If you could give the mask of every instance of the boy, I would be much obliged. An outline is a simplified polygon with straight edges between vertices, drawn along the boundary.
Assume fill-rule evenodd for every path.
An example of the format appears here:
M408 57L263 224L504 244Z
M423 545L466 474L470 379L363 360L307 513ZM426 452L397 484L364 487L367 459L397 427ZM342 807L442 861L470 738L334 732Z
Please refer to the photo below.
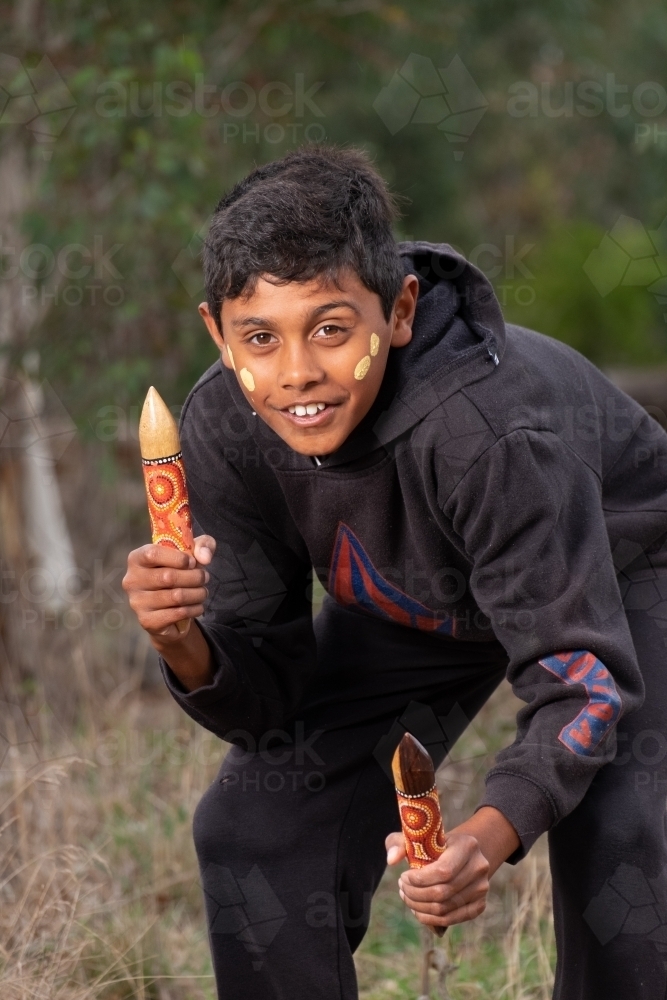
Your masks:
M515 863L548 829L558 951L555 997L631 1000L665 997L665 752L664 622L667 618L667 437L657 423L568 346L504 322L488 280L447 245L395 244L391 231L393 206L383 182L359 151L308 147L253 172L217 206L203 253L207 298L199 311L222 357L191 391L182 416L182 444L198 538L195 558L149 544L130 554L124 586L157 651L170 692L192 718L233 745L194 815L194 834L202 875L218 991L224 1000L352 1000L357 994L352 955L367 928L370 900L386 866L403 858L388 760L406 728L428 745L436 764L505 675L523 701L515 744L499 754L477 812L449 834L443 858L425 870L403 873L399 892L421 922L446 926L473 918L484 909L489 878L505 859ZM311 621L312 567L327 590L322 612ZM173 624L186 616L197 619L184 638Z

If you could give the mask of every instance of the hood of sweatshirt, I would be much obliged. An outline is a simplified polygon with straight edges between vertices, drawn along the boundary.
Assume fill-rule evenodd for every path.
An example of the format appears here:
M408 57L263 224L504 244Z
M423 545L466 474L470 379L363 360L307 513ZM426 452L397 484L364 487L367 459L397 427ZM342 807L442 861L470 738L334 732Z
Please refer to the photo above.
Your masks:
M407 432L437 406L461 388L486 377L501 362L505 347L505 327L499 303L487 276L449 245L424 242L405 242L398 245L406 274L415 274L420 282L412 340L404 348L391 348L381 389L369 413L337 451L320 459L321 466L332 467L359 460L363 455L384 447Z

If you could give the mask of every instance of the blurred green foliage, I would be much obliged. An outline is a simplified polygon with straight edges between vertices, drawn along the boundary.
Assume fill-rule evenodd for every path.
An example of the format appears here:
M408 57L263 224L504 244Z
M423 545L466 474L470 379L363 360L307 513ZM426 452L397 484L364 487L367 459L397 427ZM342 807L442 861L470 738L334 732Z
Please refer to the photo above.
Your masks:
M667 115L658 88L666 88L667 9L663 4L550 0L541 4L501 0L394 2L371 0L265 0L163 4L150 0L114 3L55 0L42 6L30 32L20 28L16 4L0 4L6 31L0 50L34 67L46 53L71 93L76 111L50 147L50 159L25 126L0 121L0 157L10 143L25 143L29 161L40 176L38 192L23 221L26 242L50 247L56 259L63 247L76 243L90 251L91 269L72 278L83 258L75 255L56 288L46 265L27 294L42 296L49 307L27 335L4 345L17 361L29 349L39 349L43 370L80 424L93 429L101 406L135 406L153 381L172 403L180 400L215 355L195 310L202 293L197 252L207 219L221 194L250 168L315 138L367 148L402 200L399 236L452 242L486 267L510 319L566 340L600 364L667 362L667 300L662 219L667 216ZM458 87L428 96L429 62L446 72L458 56L477 87L477 104ZM388 98L389 125L373 106L390 83L410 105L408 81L416 82L429 102L402 125L400 101ZM477 122L438 129L438 103L444 95L451 113L477 107ZM603 242L622 216L632 220L610 247ZM417 77L405 64L412 53L421 58ZM648 265L636 270L633 253Z
M626 267L621 275L615 273L616 259L602 250L596 270L591 264L606 234L603 229L588 221L574 219L549 225L535 248L534 267L535 279L522 287L533 289L534 301L524 305L507 295L506 318L555 337L569 344L599 365L650 365L667 361L667 326L661 322L659 303L647 290L656 280L653 270L664 264L663 258L639 258L646 269L635 284L622 284L631 259L619 262ZM605 291L611 286L603 297L595 283ZM618 256L623 259L623 249L619 246Z

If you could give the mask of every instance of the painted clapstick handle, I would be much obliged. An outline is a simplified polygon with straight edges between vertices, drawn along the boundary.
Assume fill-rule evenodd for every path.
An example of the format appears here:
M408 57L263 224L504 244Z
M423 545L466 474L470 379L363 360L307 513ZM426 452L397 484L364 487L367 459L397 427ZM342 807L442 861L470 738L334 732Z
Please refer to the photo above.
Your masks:
M139 425L139 438L147 500L153 543L189 553L194 551L194 542L187 486L177 426L171 413L155 388L151 386L144 402ZM190 627L190 619L185 619L176 623L179 632L184 635Z
M401 740L392 758L392 767L408 863L411 868L422 868L438 859L445 850L445 834L436 785L433 763L429 753L415 737L407 732ZM445 927L431 927L438 936L444 935Z

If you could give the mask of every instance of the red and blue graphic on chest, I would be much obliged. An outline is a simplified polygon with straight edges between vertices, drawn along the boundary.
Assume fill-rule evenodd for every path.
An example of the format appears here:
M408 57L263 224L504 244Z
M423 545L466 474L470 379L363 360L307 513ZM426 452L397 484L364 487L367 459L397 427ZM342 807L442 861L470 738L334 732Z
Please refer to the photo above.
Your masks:
M351 529L341 521L336 534L329 574L329 592L340 605L357 607L375 616L425 631L434 631L453 636L455 620L451 617L432 610L395 586L376 569L364 547Z

